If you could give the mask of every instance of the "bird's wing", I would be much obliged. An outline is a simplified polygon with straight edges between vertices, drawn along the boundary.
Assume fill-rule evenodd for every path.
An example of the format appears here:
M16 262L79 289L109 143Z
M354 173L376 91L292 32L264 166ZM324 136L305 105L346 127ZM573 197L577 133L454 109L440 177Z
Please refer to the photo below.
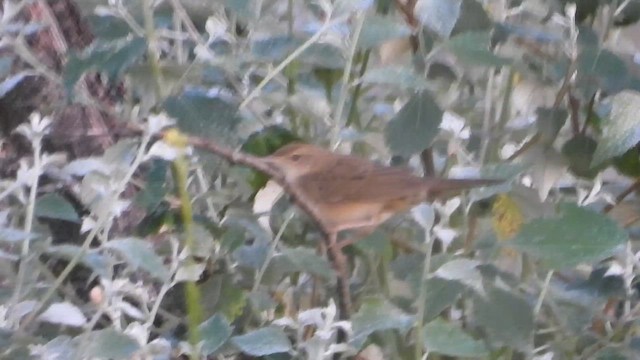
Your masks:
M299 178L299 184L308 197L320 203L361 202L378 202L398 200L408 197L425 196L428 182L412 174L409 169L398 167L385 167L367 163L363 164L361 159L353 159L345 157L336 162L333 167L321 172L317 172Z
M372 164L354 156L343 156L330 168L304 176L299 179L299 185L307 196L318 203L334 204L345 201L358 203L383 202L409 202L416 203L421 201L438 197L446 197L474 187L495 185L502 180L468 179L422 178L413 174L410 169L402 167L390 167Z

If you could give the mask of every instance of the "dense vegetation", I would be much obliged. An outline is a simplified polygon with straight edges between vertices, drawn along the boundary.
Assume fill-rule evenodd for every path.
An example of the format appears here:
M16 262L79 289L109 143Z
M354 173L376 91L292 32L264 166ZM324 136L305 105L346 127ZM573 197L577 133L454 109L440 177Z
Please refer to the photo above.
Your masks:
M313 0L138 1L4 0L0 22L0 351L3 358L75 359L260 358L269 359L354 357L361 359L640 359L638 261L640 158L640 73L634 55L640 51L640 0ZM345 249L351 315L340 308L344 299L335 262L323 246L323 235L312 220L263 174L227 161L238 151L264 157L290 141L304 141L387 164L410 166L425 176L506 178L506 182L417 207L392 219Z

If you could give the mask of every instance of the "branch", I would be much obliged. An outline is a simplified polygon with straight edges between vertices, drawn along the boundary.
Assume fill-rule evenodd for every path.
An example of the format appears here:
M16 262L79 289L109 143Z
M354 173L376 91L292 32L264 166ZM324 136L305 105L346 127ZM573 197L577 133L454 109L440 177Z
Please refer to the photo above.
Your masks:
M349 289L349 274L347 260L337 243L337 233L330 231L328 227L324 224L321 218L315 211L313 205L298 188L287 182L283 174L269 166L259 157L233 150L227 147L219 145L213 141L199 137L189 136L187 141L192 146L198 149L213 153L223 158L233 164L240 164L262 172L278 183L291 198L295 204L301 208L316 224L322 233L322 237L329 259L337 273L337 290L340 315L341 319L348 319L351 312L351 297Z

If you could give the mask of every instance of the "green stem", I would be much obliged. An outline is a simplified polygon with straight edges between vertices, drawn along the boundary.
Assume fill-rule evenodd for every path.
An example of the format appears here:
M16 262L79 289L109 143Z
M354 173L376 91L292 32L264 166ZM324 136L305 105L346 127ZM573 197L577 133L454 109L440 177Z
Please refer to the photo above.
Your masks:
M187 187L188 177L188 163L184 156L180 156L173 161L173 170L175 177L176 185L181 205L181 216L183 227L184 245L188 251L189 255L186 260L186 266L190 267L194 266L195 244L193 233L193 215L190 198ZM193 349L195 349L200 340L199 326L203 319L203 311L201 305L201 297L199 289L194 281L188 281L185 286L185 296L189 335L189 341ZM196 358L192 353L191 358Z
M357 104L362 92L362 82L358 82L354 90L347 118L346 125L347 127L353 124L356 128L361 128L360 118L358 117ZM366 72L371 51L372 50L368 49L364 53L358 77L360 79Z
M35 173L30 187L29 198L26 210L24 230L26 234L31 234L33 223L39 179L42 170L41 143L42 137L36 135L36 136L32 143L34 154L34 160L33 169ZM24 279L28 266L27 266L30 247L30 236L23 240L20 261L16 282L16 286L12 298L12 304L17 304L20 300Z
M142 4L144 19L145 35L147 39L147 52L148 62L154 78L154 84L156 96L158 100L162 100L164 96L164 83L161 69L159 63L159 56L156 50L157 40L153 16L153 7L150 0L143 0Z
M352 69L357 49L357 44L366 16L363 12L357 15L357 21L353 36L351 39L351 46L343 74L342 79L342 84L338 101L334 115L334 124L336 127L336 135L339 130L345 127L341 121L343 109L346 101Z
M415 333L416 333L415 342L415 359L418 360L422 359L423 347L423 341L424 333L423 329L424 325L424 317L426 309L427 283L430 271L433 248L433 240L431 237L430 229L424 228L426 249L423 271L419 289L417 304L417 315Z
M252 292L256 292L268 267L270 261L273 257L278 244L282 236L290 221L293 219L294 213L292 213L287 216L271 244L264 262L259 270L256 275L253 287L252 288Z

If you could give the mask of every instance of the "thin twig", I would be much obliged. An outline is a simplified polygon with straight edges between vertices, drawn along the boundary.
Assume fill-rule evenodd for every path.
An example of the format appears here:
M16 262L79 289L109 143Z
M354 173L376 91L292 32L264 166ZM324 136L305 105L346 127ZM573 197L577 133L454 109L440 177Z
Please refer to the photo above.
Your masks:
M334 116L334 125L338 125L338 128L343 128L348 121L344 122L341 120L344 107L348 95L347 93L351 76L351 71L357 50L357 45L364 22L366 17L365 13L360 13L357 17L356 25L353 36L351 39L351 46L345 68L343 72L342 81L338 103L335 109Z
M349 288L349 274L347 264L347 260L337 243L337 234L329 229L331 228L323 223L322 219L314 209L313 205L304 195L298 187L292 186L286 180L283 174L268 165L263 159L228 148L217 144L211 140L198 137L189 137L188 141L193 147L213 153L223 158L233 164L238 164L247 166L264 173L277 182L292 199L317 225L323 235L322 239L327 249L329 260L333 265L338 277L337 283L338 289L338 301L341 319L348 319L351 312L351 298Z
M254 284L252 288L253 293L257 292L257 291L269 265L275 254L276 249L289 223L293 218L293 212L286 217L278 232L271 243L266 257L262 265L257 273L255 277Z
M609 205L605 207L604 212L606 213L610 212L613 208L621 203L627 196L636 191L640 189L640 179L638 179L621 193L616 197L615 202L613 205Z
M326 22L315 34L299 47L295 50L277 66L265 76L265 77L247 96L244 101L240 104L239 108L244 109L254 98L258 96L261 90L275 77L288 65L304 52L309 47L319 41L324 34L334 26L344 21L348 18L344 16L341 16L334 20Z

